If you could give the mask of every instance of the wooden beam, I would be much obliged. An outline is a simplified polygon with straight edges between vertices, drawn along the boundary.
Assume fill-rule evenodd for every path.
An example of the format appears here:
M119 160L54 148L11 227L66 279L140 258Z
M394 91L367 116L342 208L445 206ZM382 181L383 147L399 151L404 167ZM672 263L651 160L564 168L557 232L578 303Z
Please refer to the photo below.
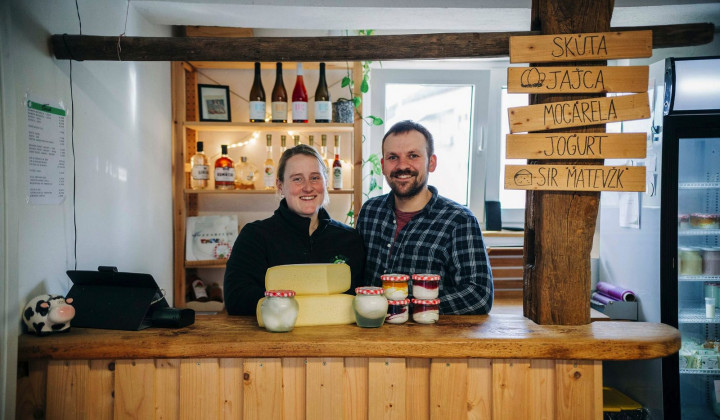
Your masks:
M590 254L599 206L600 193L589 191L528 191L526 201L524 249L524 288L523 305L524 315L538 324L577 325L590 323ZM541 27L543 35L577 33L609 32L614 0L532 0L532 15L537 17L536 23ZM596 98L605 94L530 94L531 104L542 104ZM555 160L538 161L528 160L528 164L539 163L545 165L559 164L566 165L602 165L604 160ZM578 133L605 133L604 124L574 129ZM582 64L601 66L606 65L605 60Z
M57 59L70 59L80 61L299 61L346 61L499 57L509 55L509 37L540 35L540 31L519 32L457 33L400 35L317 37L228 38L224 37L127 37L56 34L51 36L52 51ZM700 45L712 42L714 25L710 23L691 24L615 28L611 31L653 30L653 48L662 48Z

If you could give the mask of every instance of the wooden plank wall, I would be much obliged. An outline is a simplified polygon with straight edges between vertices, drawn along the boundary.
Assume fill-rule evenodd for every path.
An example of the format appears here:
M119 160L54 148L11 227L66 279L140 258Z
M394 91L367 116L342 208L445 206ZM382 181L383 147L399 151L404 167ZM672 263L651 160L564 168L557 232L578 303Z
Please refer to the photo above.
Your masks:
M495 299L522 299L523 295L523 247L499 247L497 248L488 248L487 250L493 275L494 291L494 295Z
M375 358L272 358L216 359L196 359L36 361L29 362L18 380L17 419L80 419L334 419L410 419L414 420L493 419L600 419L602 415L602 369L599 361Z

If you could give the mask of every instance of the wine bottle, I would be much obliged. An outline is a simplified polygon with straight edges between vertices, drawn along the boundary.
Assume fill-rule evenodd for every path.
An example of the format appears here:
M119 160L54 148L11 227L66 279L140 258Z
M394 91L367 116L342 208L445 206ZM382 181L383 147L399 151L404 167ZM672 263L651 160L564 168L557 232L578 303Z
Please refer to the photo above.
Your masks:
M192 295L194 300L200 302L207 302L209 299L206 287L204 283L201 279L197 278L198 279L193 280L191 284L192 288Z
M327 135L322 133L321 138L321 143L320 154L324 161L327 169L329 172L332 167L332 161L328 159L327 154Z
M338 190L342 189L343 181L342 167L341 162L339 156L340 151L339 146L339 142L340 136L336 134L334 139L335 145L335 154L334 161L332 166L333 180L333 189Z
M304 84L302 63L297 63L297 75L292 97L292 114L293 122L300 123L308 123L308 95Z
M234 163L228 156L228 145L221 145L221 157L215 161L214 171L215 181L215 188L223 190L231 190L235 188L234 184L235 174Z
M191 165L191 182L190 180L191 189L196 190L207 189L209 177L209 170L208 159L203 150L203 141L198 141L196 145L196 153L192 156L190 161Z
M286 135L281 135L281 150L280 148L281 156L287 150L286 141Z
M311 148L315 149L314 140L314 135L309 135L308 138L308 144Z
M300 144L300 136L298 135L294 135L293 138L294 142L294 146L296 146Z
M325 63L320 63L320 72L319 79L314 98L315 102L314 103L314 119L316 123L327 123L331 122L332 116L332 109L331 100L326 80L325 71Z
M265 188L269 190L275 188L275 166L272 156L272 135L267 133L266 138L266 149L267 153L265 162L264 163L263 179Z
M266 114L266 99L264 90L261 79L260 64L259 62L255 62L254 80L249 95L249 116L250 122L264 122Z
M287 93L284 86L282 74L282 63L278 62L276 65L276 79L272 94L272 122L287 123L287 111L288 100Z
M241 156L241 163L238 165L236 173L235 185L237 189L241 189L252 190L256 188L254 184L257 177L257 168L253 164L248 161L246 156Z

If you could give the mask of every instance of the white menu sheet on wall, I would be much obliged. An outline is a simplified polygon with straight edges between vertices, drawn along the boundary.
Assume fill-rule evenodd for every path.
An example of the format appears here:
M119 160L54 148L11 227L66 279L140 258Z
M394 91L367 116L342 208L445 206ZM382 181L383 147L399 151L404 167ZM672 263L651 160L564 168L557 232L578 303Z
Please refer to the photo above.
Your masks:
M65 129L66 111L61 104L51 104L37 98L32 98L28 95L26 100L28 148L27 200L28 204L58 204L64 201L65 193L65 166L66 162Z

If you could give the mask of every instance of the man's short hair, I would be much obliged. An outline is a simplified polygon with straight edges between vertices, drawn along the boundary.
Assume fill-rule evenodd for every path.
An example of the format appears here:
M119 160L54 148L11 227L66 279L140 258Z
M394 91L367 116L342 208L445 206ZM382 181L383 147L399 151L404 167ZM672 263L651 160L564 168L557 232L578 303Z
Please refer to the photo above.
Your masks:
M411 120L404 120L395 124L387 131L382 140L383 150L385 141L388 136L393 135L403 134L414 130L420 132L425 137L427 154L428 154L428 160L434 153L434 140L432 134L422 125Z

